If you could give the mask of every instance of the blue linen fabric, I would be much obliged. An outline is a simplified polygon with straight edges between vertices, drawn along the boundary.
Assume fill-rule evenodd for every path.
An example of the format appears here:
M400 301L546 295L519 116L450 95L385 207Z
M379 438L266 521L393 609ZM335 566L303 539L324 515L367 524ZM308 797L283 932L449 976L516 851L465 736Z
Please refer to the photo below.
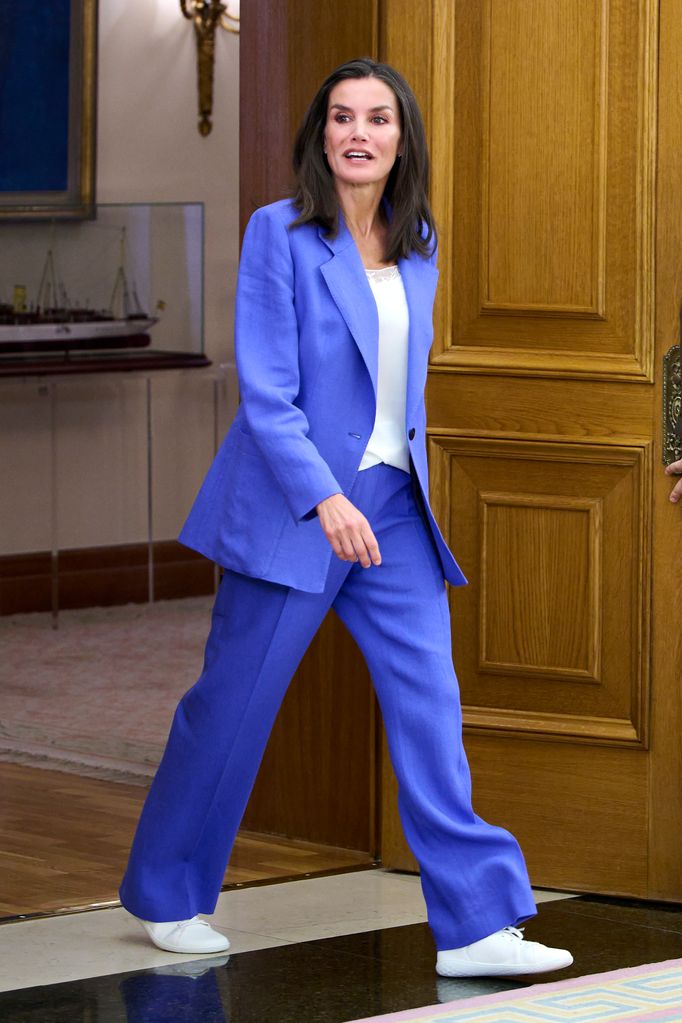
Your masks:
M511 833L482 821L472 810L470 776L463 746L458 686L452 662L450 623L441 552L419 504L418 482L402 470L381 464L357 474L349 498L367 516L381 548L382 564L368 568L333 558L321 593L313 593L228 570L224 573L215 604L202 675L178 705L164 755L143 810L120 893L123 905L139 918L155 921L177 920L214 912L226 865L272 726L291 677L329 608L333 607L356 640L366 660L381 707L391 757L399 785L399 808L405 835L419 863L429 922L439 950L460 947L532 916L536 910L522 854Z
M183 526L179 540L228 569L309 592L323 592L333 555L315 512L315 505L332 494L350 492L375 421L378 356L378 314L357 247L341 216L337 238L329 239L324 230L312 224L290 228L297 212L289 199L258 209L250 219L244 238L238 278L235 325L235 349L242 404ZM434 259L413 254L399 261L410 316L406 418L410 454L445 578L455 586L466 582L437 525L430 508L425 436L426 422L424 395L429 350L433 339L432 310L438 274Z

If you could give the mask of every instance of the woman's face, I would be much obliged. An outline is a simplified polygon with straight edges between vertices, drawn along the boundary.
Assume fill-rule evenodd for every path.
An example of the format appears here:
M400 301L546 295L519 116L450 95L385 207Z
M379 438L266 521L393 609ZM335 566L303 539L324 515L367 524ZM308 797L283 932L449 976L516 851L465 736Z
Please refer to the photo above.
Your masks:
M336 181L351 185L362 185L385 182L401 149L402 138L399 106L393 90L380 79L369 77L344 79L330 91L324 138L324 143L328 164Z

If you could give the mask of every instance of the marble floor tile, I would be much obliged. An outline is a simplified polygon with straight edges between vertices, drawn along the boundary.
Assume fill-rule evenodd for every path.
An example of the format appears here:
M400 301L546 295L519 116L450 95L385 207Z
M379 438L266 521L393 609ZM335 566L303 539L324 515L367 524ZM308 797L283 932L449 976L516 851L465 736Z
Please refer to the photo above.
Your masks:
M526 925L527 938L571 947L576 961L569 969L535 977L514 978L442 979L435 975L433 942L426 924L420 923L279 946L229 955L167 965L0 994L0 1019L5 1023L178 1023L340 1023L365 1017L499 992L529 985L682 957L682 909L588 897L567 900L546 900L540 904L538 916Z
M212 922L229 935L232 955L294 943L424 923L426 917L419 877L377 869L231 890L222 893ZM133 971L173 966L193 959L155 949L133 918L120 907L0 925L0 992ZM553 893L538 892L538 902Z
M543 917L543 932L550 942L576 950L574 965L561 974L567 976L578 976L671 959L682 959L682 906L642 902L595 896L553 903L546 908L552 912Z
M543 903L555 901L562 901L568 899L574 899L579 897L579 893L572 893L540 888L533 888L533 892L536 904L539 905Z
M195 963L88 979L0 994L0 1017L4 1023L72 1023L86 1019L95 1023L272 1023L334 1023L439 1001L439 981L434 972L433 945L425 924L377 932L355 947L351 936L288 945ZM507 981L459 982L456 998L517 987ZM383 959L386 935L392 954Z
M682 905L678 903L655 903L638 900L619 899L605 896L590 896L586 899L578 901L575 905L562 907L566 912L573 911L582 920L617 921L626 927L631 923L640 928L647 928L659 931L672 931L682 935Z
M0 992L37 985L48 985L66 981L159 967L195 960L195 955L184 956L159 950L151 944L138 924L123 909L110 909L0 926ZM230 927L231 950L238 953L287 943L272 936L243 932Z
M288 941L297 941L424 921L426 914L419 879L413 875L397 874L381 870L372 870L297 881L290 883L227 892L222 894L213 921L228 932L232 928L266 934Z

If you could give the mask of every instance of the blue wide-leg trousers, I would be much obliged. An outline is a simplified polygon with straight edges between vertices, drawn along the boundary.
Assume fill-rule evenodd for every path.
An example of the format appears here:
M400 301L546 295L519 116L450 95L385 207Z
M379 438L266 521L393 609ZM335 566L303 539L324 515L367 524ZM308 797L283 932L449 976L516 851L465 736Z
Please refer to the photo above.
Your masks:
M391 759L399 783L399 808L405 836L419 864L429 921L439 950L462 946L534 915L535 907L522 854L511 833L482 821L472 810L470 776L462 743L459 692L452 661L449 611L441 565L415 497L410 475L382 464L358 473L350 498L369 520L380 546L382 564L365 569L334 557L324 592L315 595L226 570L217 594L202 674L177 707L165 752L143 809L120 892L123 905L138 918L154 921L177 920L214 912L231 849L273 724L292 675L330 607L334 608L357 642L368 665L382 711Z

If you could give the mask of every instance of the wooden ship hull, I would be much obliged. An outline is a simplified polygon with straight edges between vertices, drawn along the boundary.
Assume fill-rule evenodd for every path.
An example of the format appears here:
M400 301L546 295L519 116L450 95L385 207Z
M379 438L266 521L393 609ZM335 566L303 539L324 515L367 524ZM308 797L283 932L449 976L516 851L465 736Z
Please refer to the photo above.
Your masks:
M0 353L33 350L66 350L77 348L145 347L150 344L149 331L159 318L148 316L135 316L119 319L101 316L96 318L73 320L47 320L43 318L28 322L0 323Z

